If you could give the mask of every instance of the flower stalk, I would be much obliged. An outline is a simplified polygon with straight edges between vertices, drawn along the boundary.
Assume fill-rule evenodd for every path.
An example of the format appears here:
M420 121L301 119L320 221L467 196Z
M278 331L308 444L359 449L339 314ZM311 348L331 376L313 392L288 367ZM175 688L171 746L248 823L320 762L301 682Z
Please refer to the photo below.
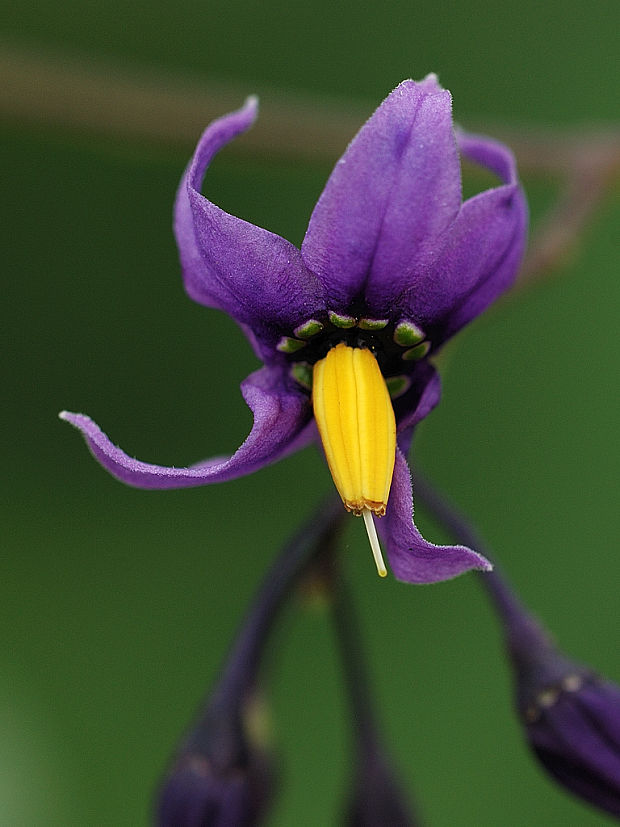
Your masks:
M354 605L346 582L342 575L333 579L332 590L333 597L332 612L336 637L343 669L343 677L350 702L349 706L355 747L355 766L353 783L344 820L351 827L414 827L417 823L379 736L374 707L371 696L369 676L362 650L360 630Z
M217 682L196 721L182 742L172 766L162 784L158 800L158 827L201 827L205 824L221 825L251 825L259 821L269 802L274 784L274 774L268 748L252 733L248 718L257 687L260 663L270 632L291 589L317 555L328 553L343 514L339 501L332 497L305 523L286 545L267 575L241 626Z
M502 623L508 653L513 667L516 708L526 741L540 763L553 779L573 794L620 819L620 687L600 677L590 668L572 660L557 649L550 634L528 611L497 570L479 575ZM415 489L431 513L454 537L487 555L487 551L469 522L426 481L417 476Z

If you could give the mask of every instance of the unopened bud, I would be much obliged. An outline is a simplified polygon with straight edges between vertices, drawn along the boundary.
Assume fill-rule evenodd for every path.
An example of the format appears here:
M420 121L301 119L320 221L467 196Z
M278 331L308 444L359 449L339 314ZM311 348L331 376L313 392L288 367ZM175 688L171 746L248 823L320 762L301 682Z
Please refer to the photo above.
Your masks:
M159 798L157 824L161 827L246 827L259 823L272 796L274 776L267 754L257 746L250 747L246 738L241 731L236 732L227 728L220 732L217 723L210 728L201 724L192 734L161 787Z
M527 741L540 763L553 778L566 789L604 811L620 817L620 687L600 678L591 670L567 658L556 648L548 634L510 593L505 582L494 572L496 595L501 593L505 631L515 679L517 708Z

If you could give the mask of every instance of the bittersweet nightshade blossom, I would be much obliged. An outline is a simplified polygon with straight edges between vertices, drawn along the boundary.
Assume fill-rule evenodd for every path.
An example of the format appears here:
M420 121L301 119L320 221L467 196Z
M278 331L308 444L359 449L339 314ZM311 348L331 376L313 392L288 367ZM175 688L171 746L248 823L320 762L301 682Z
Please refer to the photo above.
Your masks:
M395 577L408 582L425 583L449 579L469 569L490 567L482 555L462 546L437 546L423 539L414 524L410 473L405 459L414 427L439 403L440 381L429 359L447 339L485 309L514 280L524 247L528 214L511 153L496 141L453 131L450 95L431 74L421 82L403 81L386 99L357 134L334 169L314 209L300 250L276 235L224 212L200 193L205 172L215 153L255 121L257 101L250 97L243 108L212 123L204 133L179 187L175 208L175 228L186 291L194 300L227 313L240 325L265 365L242 382L241 391L255 418L251 433L235 454L184 468L163 467L135 460L116 447L89 417L65 412L62 416L82 431L94 455L115 477L142 488L171 488L215 483L248 474L314 441L318 430L334 481L347 510L364 516L379 573L386 573L373 520L374 514ZM496 174L502 184L462 202L459 153Z

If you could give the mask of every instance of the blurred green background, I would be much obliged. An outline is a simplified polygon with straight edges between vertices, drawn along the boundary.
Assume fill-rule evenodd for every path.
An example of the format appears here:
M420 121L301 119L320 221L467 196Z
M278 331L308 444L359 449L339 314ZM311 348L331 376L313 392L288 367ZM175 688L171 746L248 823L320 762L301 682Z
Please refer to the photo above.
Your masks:
M233 322L188 300L182 289L170 217L175 188L193 148L191 141L152 142L47 124L32 112L4 120L5 355L3 448L5 553L1 581L4 640L1 684L0 823L5 825L138 825L148 823L153 791L178 739L218 670L244 608L277 550L332 483L317 450L309 450L252 477L220 486L173 492L141 492L122 486L95 465L78 434L55 418L61 408L88 412L130 455L177 466L236 449L251 423L237 386L257 362ZM459 336L445 365L443 405L419 428L415 461L471 515L528 604L550 625L565 650L620 682L618 516L619 337L618 204L607 199L576 253L555 277L487 314ZM617 115L617 2L602 0L413 3L291 2L74 2L10 2L3 21L9 46L137 73L235 85L239 98L257 91L266 105L279 94L341 100L366 116L401 79L436 71L454 96L456 117L462 124L574 128L608 126ZM431 825L599 825L611 821L567 796L542 775L525 748L511 710L509 678L496 623L475 576L423 589L377 579L360 523L351 521L343 554L359 603L381 719L400 772ZM349 731L328 613L292 605L273 641L268 672L274 731L284 775L270 825L337 824L349 767ZM208 174L208 194L225 208L300 243L311 210L332 165L328 159L286 157L279 151L223 152ZM555 179L525 180L535 220L558 191ZM432 539L445 539L419 508L419 524Z

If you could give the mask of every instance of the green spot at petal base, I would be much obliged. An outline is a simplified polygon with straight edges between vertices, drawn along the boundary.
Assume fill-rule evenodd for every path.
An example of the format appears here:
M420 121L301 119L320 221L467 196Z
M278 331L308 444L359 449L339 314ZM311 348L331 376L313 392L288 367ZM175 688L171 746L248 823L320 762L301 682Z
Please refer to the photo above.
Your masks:
M425 333L416 325L412 322L408 321L403 321L398 324L394 331L394 341L399 345L405 347L411 347L420 343L425 339Z
M313 373L312 366L305 362L296 362L291 368L290 372L295 381L303 387L309 390L312 390L313 378Z
M400 375L386 378L386 385L391 398L394 399L403 395L408 390L411 385L411 380L406 376Z
M341 328L348 329L356 326L357 320L355 317L346 315L338 314L330 310L329 314L329 319L332 325L336 327Z
M277 344L277 350L283 353L294 353L306 346L306 342L289 337L283 336Z
M388 319L378 319L364 318L359 321L358 327L362 329L367 330L380 330L386 327L388 323Z
M402 353L402 359L408 361L415 361L424 358L428 353L430 349L430 342L423 342L413 347Z
M310 338L316 335L322 331L324 326L320 321L314 319L310 319L293 330L294 336L303 339Z

